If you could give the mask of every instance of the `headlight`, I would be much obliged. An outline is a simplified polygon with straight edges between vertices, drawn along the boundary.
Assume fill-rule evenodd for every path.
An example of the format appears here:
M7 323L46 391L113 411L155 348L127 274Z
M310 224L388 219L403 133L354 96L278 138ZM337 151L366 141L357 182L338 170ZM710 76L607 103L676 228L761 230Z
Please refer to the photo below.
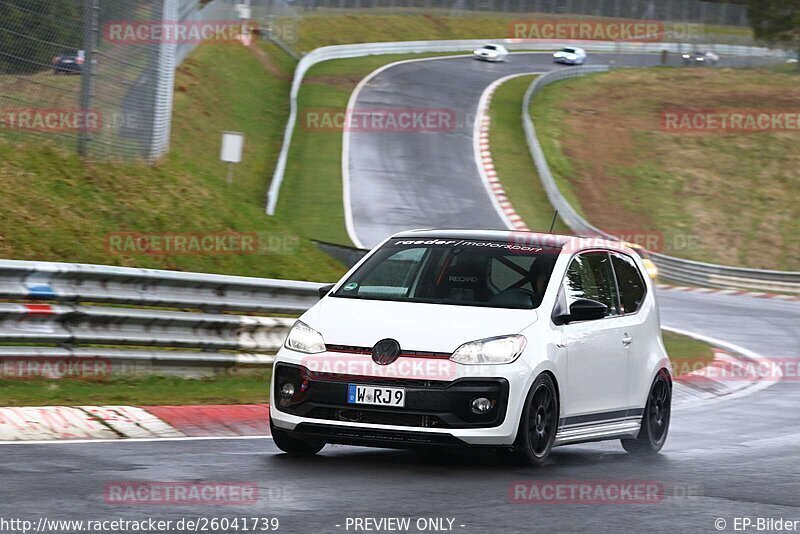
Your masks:
M455 362L470 365L483 364L506 364L515 361L522 353L526 345L526 338L521 335L508 336L489 338L466 343L459 347L449 359Z
M688 54L684 54L681 56L685 59L689 59L690 57L690 55Z
M310 327L301 321L297 321L293 326L288 335L285 342L286 348L305 353L311 354L324 352L326 349L323 337L320 333Z

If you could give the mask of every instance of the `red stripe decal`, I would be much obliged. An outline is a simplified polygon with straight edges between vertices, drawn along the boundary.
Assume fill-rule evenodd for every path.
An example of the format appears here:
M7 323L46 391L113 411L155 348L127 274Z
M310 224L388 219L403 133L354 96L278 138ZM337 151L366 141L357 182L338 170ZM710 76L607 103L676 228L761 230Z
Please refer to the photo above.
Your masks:
M24 305L27 310L29 314L36 315L53 315L54 311L51 305L43 304L26 304Z

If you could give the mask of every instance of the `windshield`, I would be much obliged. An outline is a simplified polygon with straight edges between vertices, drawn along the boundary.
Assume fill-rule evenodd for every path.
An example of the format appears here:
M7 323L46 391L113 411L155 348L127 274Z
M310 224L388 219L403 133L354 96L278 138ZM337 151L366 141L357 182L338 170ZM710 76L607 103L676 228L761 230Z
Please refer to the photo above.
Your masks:
M485 48L483 49L490 50L494 50L497 48L493 45L487 45L483 47Z
M411 239L393 239L374 254L349 277L333 295L335 297L491 307L498 308L533 309L539 307L560 249L549 247L523 246L502 242L459 240Z
M560 51L562 52L567 53L575 53L575 50L570 48L564 48Z

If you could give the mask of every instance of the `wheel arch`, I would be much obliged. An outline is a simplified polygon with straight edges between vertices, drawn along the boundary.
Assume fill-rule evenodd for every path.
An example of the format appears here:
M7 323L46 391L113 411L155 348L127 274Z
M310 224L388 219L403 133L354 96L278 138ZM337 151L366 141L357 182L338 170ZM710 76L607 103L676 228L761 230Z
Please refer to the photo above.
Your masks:
M557 422L558 427L560 428L560 420L562 401L560 385L555 370L548 367L543 367L538 369L532 374L532 378L527 388L523 401L526 406L531 394L532 394L534 385L539 377L543 375L548 375L552 381L555 388L556 394ZM520 411L520 417L518 417L515 425L514 436L515 441L519 432L521 415L524 413L525 406L523 405Z

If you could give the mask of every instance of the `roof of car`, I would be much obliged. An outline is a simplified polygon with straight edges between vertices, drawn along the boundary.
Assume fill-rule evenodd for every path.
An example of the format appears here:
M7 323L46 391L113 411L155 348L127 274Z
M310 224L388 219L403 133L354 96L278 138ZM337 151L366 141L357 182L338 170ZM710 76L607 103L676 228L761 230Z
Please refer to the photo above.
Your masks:
M445 229L420 229L406 231L395 234L392 238L437 239L455 239L493 241L507 241L522 244L562 248L569 244L572 249L599 248L621 249L626 247L621 243L600 238L591 238L520 231L504 230Z

